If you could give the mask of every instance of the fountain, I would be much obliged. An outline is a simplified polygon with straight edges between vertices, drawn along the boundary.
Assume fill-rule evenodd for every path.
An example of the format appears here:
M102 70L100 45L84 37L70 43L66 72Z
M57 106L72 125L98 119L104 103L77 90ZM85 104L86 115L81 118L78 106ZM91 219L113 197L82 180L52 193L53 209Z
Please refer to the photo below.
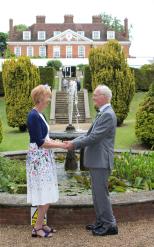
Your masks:
M80 132L83 130L79 129L79 118L80 116L78 108L78 98L77 89L77 85L75 81L71 80L69 83L68 94L68 110L69 124L66 128L66 131L76 131ZM75 106L76 112L76 116L77 130L75 130L75 128L72 124L73 112L74 104Z
M69 81L68 96L68 115L69 121L68 126L67 126L65 131L51 132L50 134L50 138L55 139L59 139L63 141L66 140L72 140L75 138L80 136L81 135L86 133L86 131L81 130L79 127L79 118L80 116L78 108L78 102L77 85L75 81L71 80ZM68 170L73 170L77 169L77 163L74 150L68 150L65 162L65 169ZM77 128L76 130L72 123L74 103L75 104L76 114L76 118ZM80 152L80 169L84 170L83 165L83 155L84 153L82 149Z

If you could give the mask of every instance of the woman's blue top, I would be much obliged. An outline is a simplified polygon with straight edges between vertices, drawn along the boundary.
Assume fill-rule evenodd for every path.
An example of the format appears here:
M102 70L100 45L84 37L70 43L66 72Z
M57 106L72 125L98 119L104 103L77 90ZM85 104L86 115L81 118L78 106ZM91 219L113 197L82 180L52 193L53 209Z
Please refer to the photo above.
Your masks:
M35 109L33 109L29 112L27 120L27 125L30 137L30 143L36 143L38 146L39 148L44 143L45 139L46 136L48 131L47 127L45 123L39 114Z

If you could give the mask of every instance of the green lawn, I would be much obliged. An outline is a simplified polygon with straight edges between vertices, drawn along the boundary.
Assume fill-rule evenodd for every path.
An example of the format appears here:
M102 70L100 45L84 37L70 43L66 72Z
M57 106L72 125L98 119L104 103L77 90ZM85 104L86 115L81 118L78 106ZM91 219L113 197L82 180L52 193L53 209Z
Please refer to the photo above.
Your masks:
M0 145L0 152L5 151L25 150L28 148L29 138L28 132L22 133L20 132L18 128L13 128L8 126L6 118L5 106L5 102L3 97L0 97L0 117L2 121L3 129L3 139L1 144ZM50 112L49 106L48 108L44 113L47 118L48 120L49 118L49 110Z
M7 125L6 115L5 110L5 104L4 99L2 96L0 99L0 116L2 120L4 134L3 135L3 140L1 144L0 145L0 151L3 151L26 150L29 142L29 137L27 132L23 133L19 132L18 128L12 128ZM136 138L134 129L135 121L135 115L138 108L139 103L143 100L144 96L144 93L136 93L131 104L130 110L129 114L122 127L118 127L117 130L115 147L118 148L131 148L133 144L137 144L138 142ZM90 93L89 98L91 113L92 117L94 118L96 114L95 110L93 107L92 98ZM46 116L49 120L49 113L50 111L49 106L45 113Z
M139 144L139 143L135 135L135 128L134 130L135 124L135 118L138 107L140 102L143 101L143 100L145 93L141 92L137 92L139 93L136 93L131 103L130 107L130 111L127 118L126 119L123 124L122 127L118 127L116 133L115 148L124 149L128 149L132 147L132 145L134 145ZM91 114L93 118L95 118L96 112L93 106L92 97L91 93L90 95L89 93L89 99Z

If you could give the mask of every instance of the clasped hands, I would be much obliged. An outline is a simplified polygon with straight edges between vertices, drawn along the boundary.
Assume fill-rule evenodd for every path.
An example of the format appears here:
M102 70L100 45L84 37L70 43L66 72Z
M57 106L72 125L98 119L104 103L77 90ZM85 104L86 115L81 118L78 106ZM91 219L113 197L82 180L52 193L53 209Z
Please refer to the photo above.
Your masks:
M70 141L63 141L62 144L62 148L70 150L72 150L74 147L73 143Z

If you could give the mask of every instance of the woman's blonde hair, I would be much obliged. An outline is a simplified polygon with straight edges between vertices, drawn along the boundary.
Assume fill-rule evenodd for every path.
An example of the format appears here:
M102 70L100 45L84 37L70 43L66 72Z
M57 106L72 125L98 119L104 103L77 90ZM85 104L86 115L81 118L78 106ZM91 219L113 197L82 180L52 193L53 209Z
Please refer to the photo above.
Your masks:
M51 98L52 93L49 86L47 85L39 85L35 87L31 92L31 96L34 103L35 104L39 103L41 101L45 98L47 98L45 97Z

